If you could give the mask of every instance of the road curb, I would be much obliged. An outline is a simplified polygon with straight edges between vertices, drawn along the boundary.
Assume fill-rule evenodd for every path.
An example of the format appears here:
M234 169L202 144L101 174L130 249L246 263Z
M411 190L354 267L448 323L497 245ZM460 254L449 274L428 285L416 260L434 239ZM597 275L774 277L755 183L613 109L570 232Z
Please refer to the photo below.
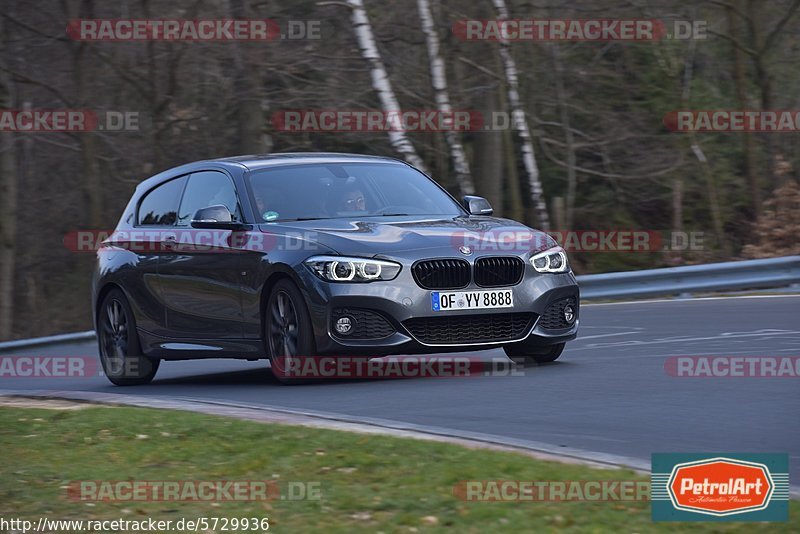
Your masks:
M101 405L126 406L187 411L264 422L272 422L338 430L456 443L473 448L482 448L525 453L538 459L585 465L597 468L619 468L631 469L642 474L649 474L649 463L638 459L586 451L494 435L459 431L438 427L419 425L397 421L360 417L334 413L298 410L276 406L267 406L189 398L142 397L131 395L81 391L35 390L22 392L18 390L0 390L0 397L68 400Z

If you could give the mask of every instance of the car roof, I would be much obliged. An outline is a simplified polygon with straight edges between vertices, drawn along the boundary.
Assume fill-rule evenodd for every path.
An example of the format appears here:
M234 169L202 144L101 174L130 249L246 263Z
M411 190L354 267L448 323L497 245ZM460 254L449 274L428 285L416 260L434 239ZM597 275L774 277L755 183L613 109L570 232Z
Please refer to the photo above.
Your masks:
M286 153L276 153L260 155L247 155L222 158L210 161L227 162L233 162L241 164L250 170L285 163L328 163L362 161L381 161L399 163L405 163L400 160L386 156L366 155L347 153L323 152L288 152Z
M139 192L147 190L164 181L180 175L198 171L206 166L237 167L246 171L257 170L272 166L291 164L349 163L356 162L376 162L406 164L403 160L386 156L366 155L346 153L324 152L287 152L256 155L244 155L204 160L189 163L168 169L141 182L137 188Z

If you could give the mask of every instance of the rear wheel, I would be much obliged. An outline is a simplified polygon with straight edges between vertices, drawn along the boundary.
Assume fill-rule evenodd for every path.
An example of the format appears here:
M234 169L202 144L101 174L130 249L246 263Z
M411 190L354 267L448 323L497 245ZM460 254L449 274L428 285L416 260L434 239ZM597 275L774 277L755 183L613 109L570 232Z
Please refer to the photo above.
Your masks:
M271 292L265 307L265 331L266 343L273 373L277 380L284 383L298 383L299 379L291 376L292 364L292 358L315 356L314 334L307 307L300 291L294 283L287 279L283 279L276 283Z
M566 343L544 346L530 346L525 341L517 343L503 346L506 355L517 364L544 363L554 362L562 353L565 347Z
M99 308L98 315L98 337L99 351L101 363L106 376L113 384L121 386L138 385L149 383L154 377L160 365L160 360L153 360L144 356L141 352L134 316L126 297L119 289L113 289L104 298Z

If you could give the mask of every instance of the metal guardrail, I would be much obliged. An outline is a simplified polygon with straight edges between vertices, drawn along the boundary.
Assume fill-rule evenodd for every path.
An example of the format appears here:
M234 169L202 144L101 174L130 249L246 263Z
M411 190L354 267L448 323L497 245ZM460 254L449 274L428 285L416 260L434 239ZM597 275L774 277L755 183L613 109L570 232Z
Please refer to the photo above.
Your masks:
M0 342L0 351L12 350L14 349L31 347L48 345L58 343L71 343L81 341L89 341L95 339L95 331L85 331L83 332L71 333L35 338L23 339L10 341Z
M800 255L786 257L635 271L610 273L578 276L582 299L617 299L672 295L687 295L700 292L733 291L781 287L800 284ZM39 338L0 342L0 351L57 343L94 340L94 331L87 331Z
M785 257L656 269L626 272L620 272L577 276L581 289L581 299L609 299L646 297L670 295L685 295L702 292L731 291L783 287L800 284L800 256Z

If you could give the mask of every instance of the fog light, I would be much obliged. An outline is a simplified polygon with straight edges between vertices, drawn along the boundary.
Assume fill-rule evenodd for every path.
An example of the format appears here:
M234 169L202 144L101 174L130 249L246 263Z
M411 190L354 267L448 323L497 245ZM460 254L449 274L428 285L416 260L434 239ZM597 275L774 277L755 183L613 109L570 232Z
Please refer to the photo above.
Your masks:
M572 305L567 304L563 310L563 315L565 320L568 324L572 324L575 319L575 311Z
M348 316L343 316L338 319L335 324L335 328L338 333L344 335L349 335L353 328L355 321L354 319Z

